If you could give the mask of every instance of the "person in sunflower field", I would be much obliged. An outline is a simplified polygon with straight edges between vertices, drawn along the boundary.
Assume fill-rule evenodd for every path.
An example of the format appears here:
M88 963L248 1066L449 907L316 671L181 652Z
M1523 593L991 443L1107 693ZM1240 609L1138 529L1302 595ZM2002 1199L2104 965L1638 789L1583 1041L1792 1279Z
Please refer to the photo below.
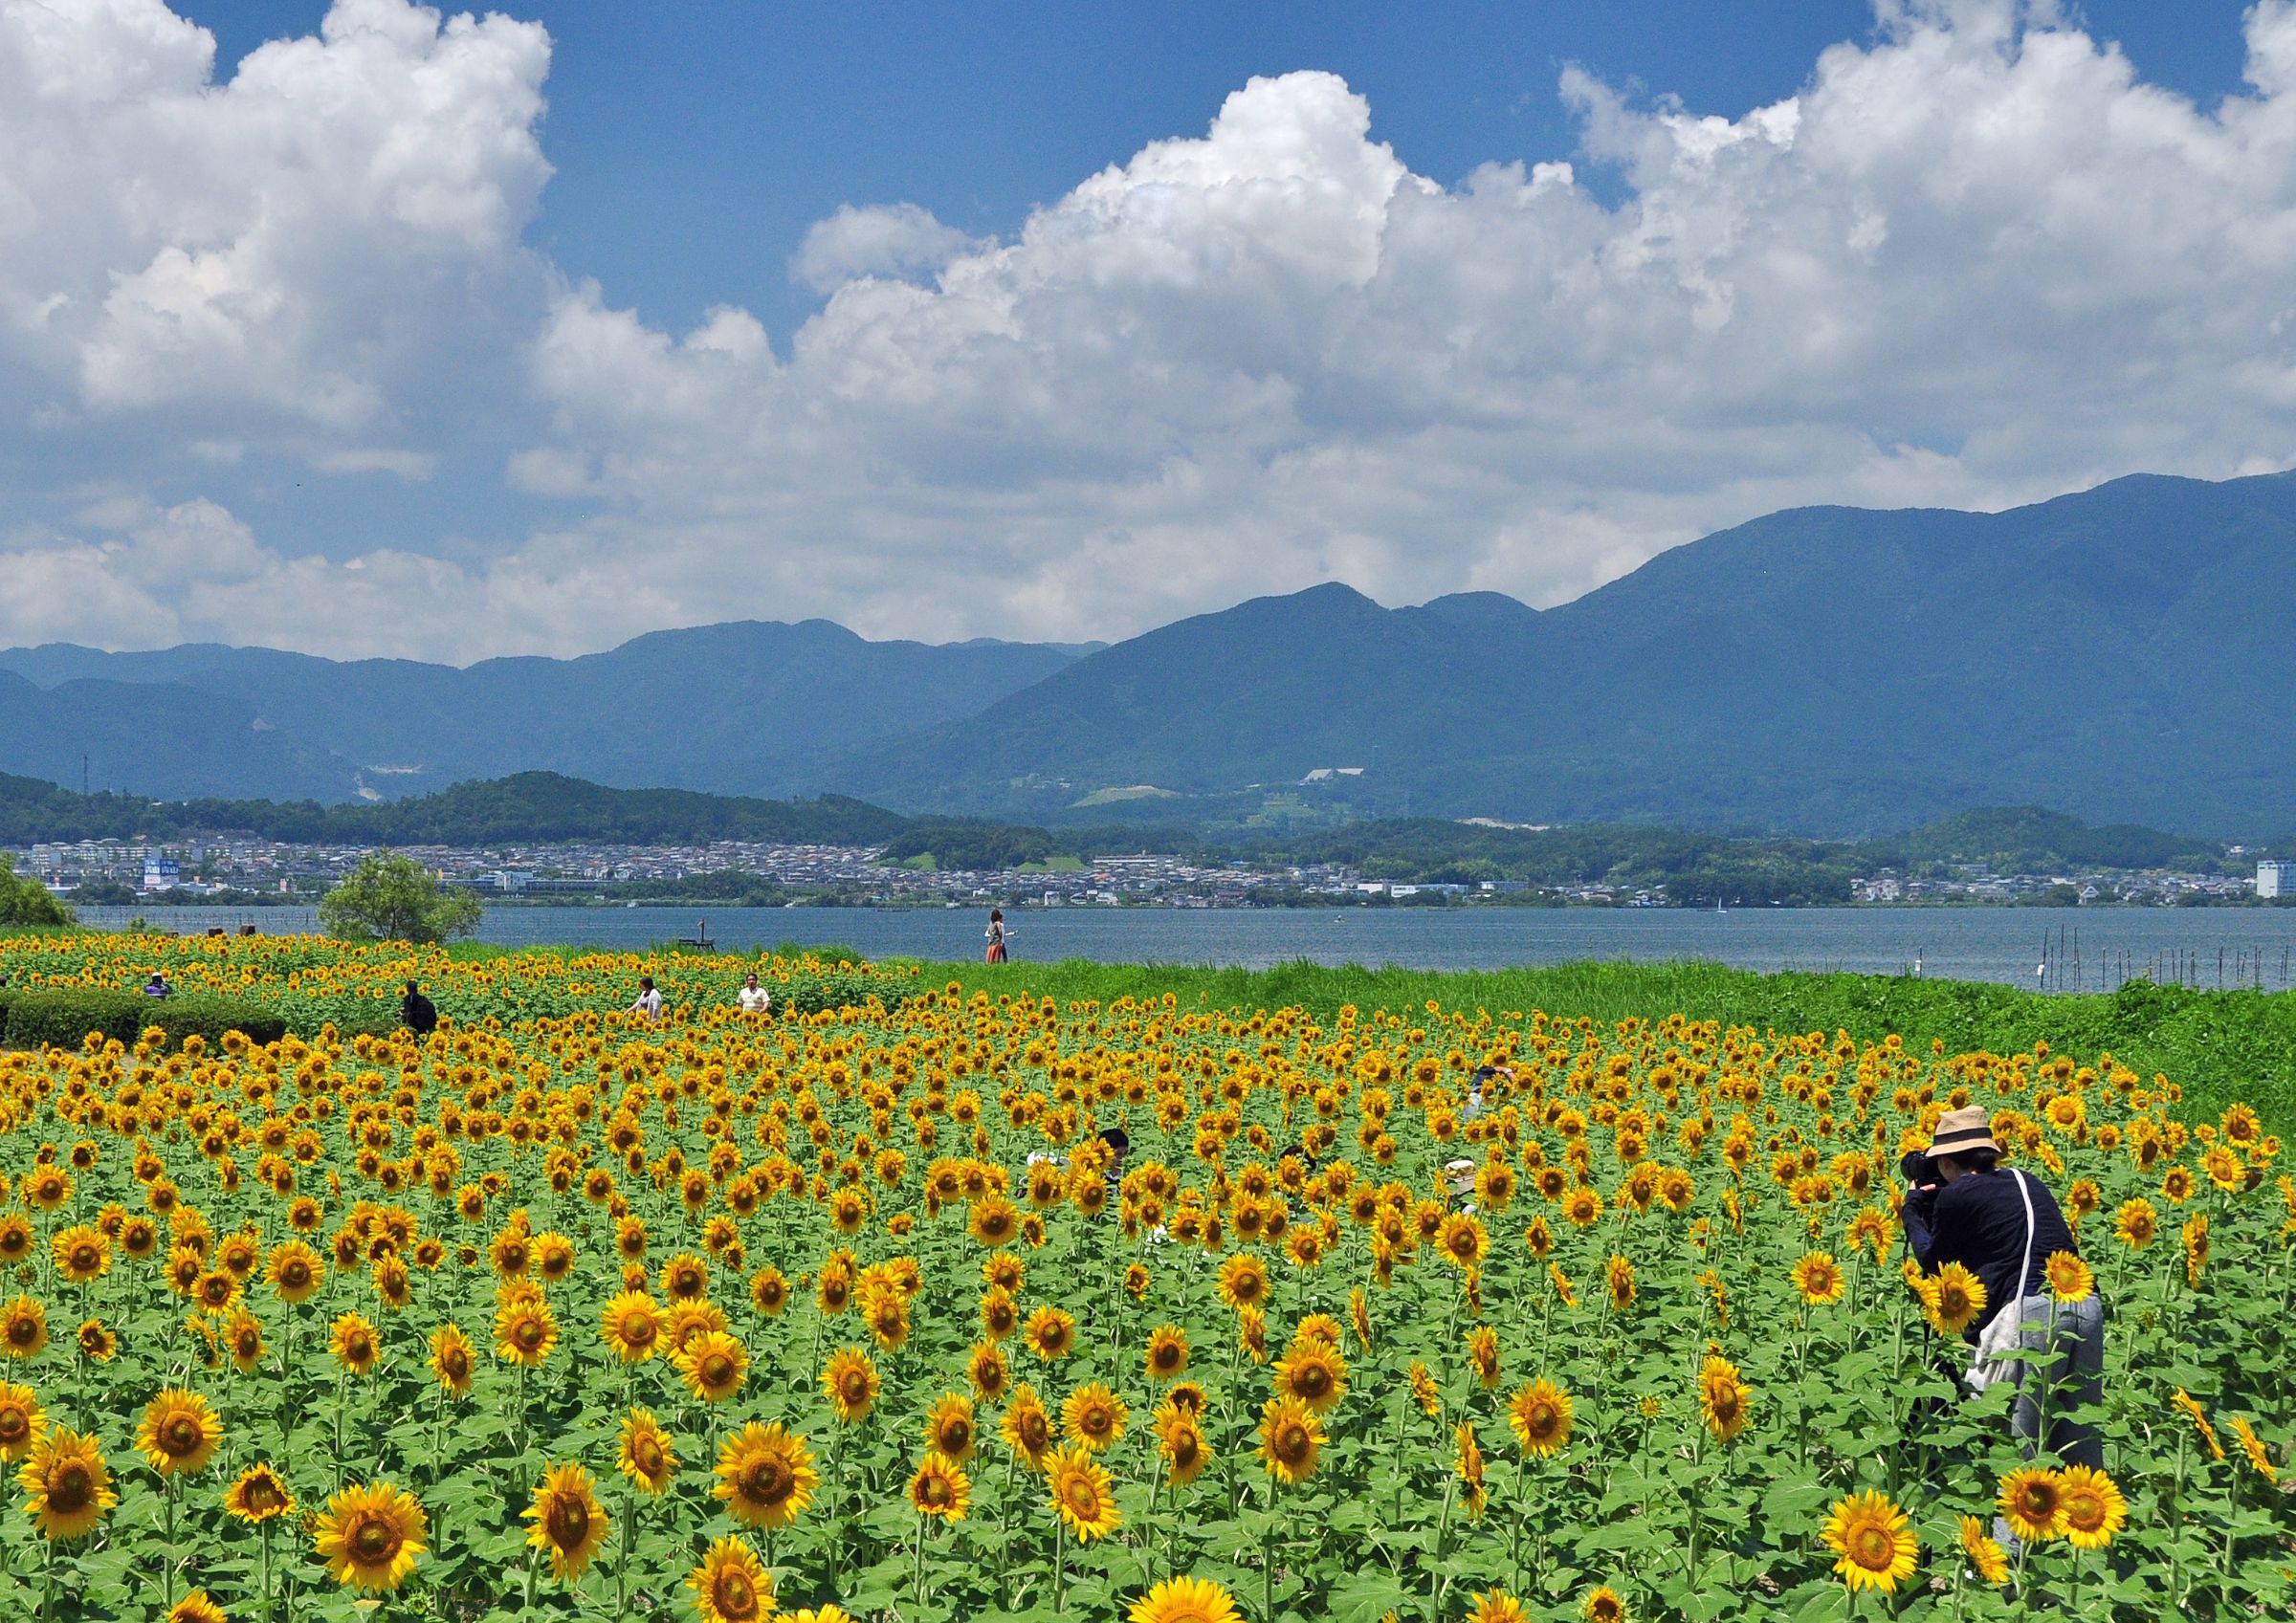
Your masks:
M1002 910L992 908L985 935L986 944L984 961L990 964L1000 964L1008 961L1008 932Z
M2074 1417L2078 1408L2101 1403L2105 1309L2092 1283L2080 1301L2060 1301L2052 1289L2050 1259L2078 1260L2077 1244L2055 1198L2042 1179L2019 1168L2002 1168L1984 1108L1974 1106L1942 1114L1928 1151L1909 1159L1913 1182L1903 1208L1904 1227L1914 1257L1932 1275L1950 1262L1975 1273L1984 1288L1985 1309L1967 1331L1977 1348L1968 1379L1975 1390L2007 1379L2019 1388L2010 1424L2028 1459L2044 1451L2052 1463L2102 1469L2102 1442L2093 1427ZM2048 1435L2040 1437L2044 1393L2049 1415ZM2032 1356L2020 1361L2006 1356L2019 1350Z

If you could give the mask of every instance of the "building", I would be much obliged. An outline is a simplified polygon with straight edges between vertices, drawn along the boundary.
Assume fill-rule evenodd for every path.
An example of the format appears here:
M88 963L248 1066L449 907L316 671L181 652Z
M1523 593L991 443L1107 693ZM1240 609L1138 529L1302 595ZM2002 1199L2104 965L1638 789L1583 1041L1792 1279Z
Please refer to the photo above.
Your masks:
M144 893L154 893L175 889L180 882L180 866L175 860L147 856L143 862L141 888Z
M2296 862L2267 861L2258 862L2254 893L2261 899L2275 899L2296 897Z

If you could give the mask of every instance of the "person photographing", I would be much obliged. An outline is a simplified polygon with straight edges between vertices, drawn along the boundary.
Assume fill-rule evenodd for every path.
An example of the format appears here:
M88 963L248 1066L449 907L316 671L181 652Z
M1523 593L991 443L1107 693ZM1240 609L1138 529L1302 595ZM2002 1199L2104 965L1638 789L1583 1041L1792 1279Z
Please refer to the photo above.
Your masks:
M2079 1406L2101 1402L2104 1306L2094 1290L2078 1303L2054 1301L2047 1283L2046 1260L2059 1252L2078 1256L2077 1244L2053 1195L2040 1178L2019 1168L2002 1168L1984 1108L1972 1106L1942 1114L1928 1151L1908 1155L1903 1166L1910 1186L1901 1216L1914 1258L1930 1274L1954 1261L1975 1274L1984 1286L1986 1310L1971 1327L1976 1349L1969 1379L1974 1390L2006 1379L2018 1386L2010 1428L2029 1458L2043 1450L2058 1463L2102 1468L2102 1444L2094 1429L2067 1416ZM2043 1392L2051 1420L2046 1438L2040 1437Z

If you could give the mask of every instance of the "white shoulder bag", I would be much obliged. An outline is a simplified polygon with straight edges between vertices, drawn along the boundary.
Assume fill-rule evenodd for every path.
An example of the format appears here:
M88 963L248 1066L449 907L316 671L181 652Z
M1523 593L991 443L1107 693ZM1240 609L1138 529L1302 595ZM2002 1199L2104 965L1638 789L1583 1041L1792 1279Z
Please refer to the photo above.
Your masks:
M2009 1174L2016 1179L2024 1208L2026 1224L2023 1259L2011 1300L2000 1305L1981 1331L1965 1381L1973 1393L1979 1393L2000 1381L2015 1379L2019 1366L2008 1356L2021 1349L2022 1307L2029 1274L2036 1224L2029 1188L2022 1173L2012 1168Z

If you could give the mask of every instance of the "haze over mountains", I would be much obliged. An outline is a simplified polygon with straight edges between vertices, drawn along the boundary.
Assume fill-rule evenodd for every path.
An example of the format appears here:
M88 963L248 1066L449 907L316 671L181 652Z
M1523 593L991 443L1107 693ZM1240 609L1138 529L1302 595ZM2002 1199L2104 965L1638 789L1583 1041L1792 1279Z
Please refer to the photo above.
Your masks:
M624 786L670 785L758 795L849 793L899 809L1104 822L1128 811L1165 822L1263 799L1323 769L1364 769L1296 790L1356 810L1546 822L1603 820L1846 835L1908 828L1970 805L2028 801L2108 821L2227 836L2286 827L2296 798L2296 735L2286 702L2296 661L2296 474L2216 483L2142 475L2004 514L1813 508L1778 513L1676 549L1578 601L1543 611L1488 593L1390 610L1337 583L1189 619L1106 648L868 642L822 621L657 633L585 660L493 660L468 669L206 647L121 656L64 647L0 652L0 768L76 784L83 750L95 782L162 796L385 797L540 767Z

